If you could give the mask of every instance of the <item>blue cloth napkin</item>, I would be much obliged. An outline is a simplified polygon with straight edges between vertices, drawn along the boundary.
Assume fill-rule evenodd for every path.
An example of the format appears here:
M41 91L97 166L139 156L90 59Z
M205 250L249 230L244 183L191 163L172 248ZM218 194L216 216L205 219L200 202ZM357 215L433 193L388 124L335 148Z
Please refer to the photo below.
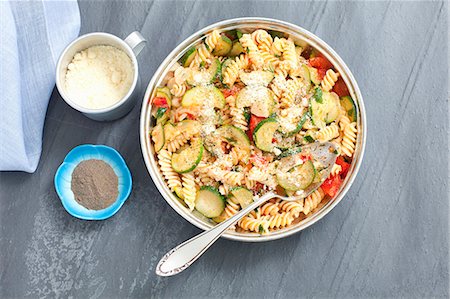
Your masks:
M55 72L56 64L60 54L67 45L78 36L80 28L80 17L77 1L0 1L0 119L0 171L13 170L32 172L36 170L41 155L43 128L48 102L55 83Z

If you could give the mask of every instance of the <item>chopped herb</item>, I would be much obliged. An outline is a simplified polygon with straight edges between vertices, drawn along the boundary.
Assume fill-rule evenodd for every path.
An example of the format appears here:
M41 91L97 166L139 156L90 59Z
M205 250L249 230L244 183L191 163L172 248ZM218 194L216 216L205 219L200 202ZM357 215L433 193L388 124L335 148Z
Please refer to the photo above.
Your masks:
M304 140L309 143L313 143L315 141L310 135L306 135L305 137L304 135Z
M275 112L271 114L270 113L269 118L276 118L277 114Z
M239 40L243 35L243 33L241 31L237 30L236 31L236 35Z
M251 114L248 107L246 107L244 111L244 114L243 114L245 118L247 123L250 121L251 115Z
M266 231L265 230L264 227L260 224L258 228L259 233L262 234Z
M316 102L321 103L323 103L322 95L323 95L322 89L320 87L316 87L315 91L313 96L316 101Z
M250 49L248 47L246 50L247 53L250 53Z
M337 155L340 153L338 152L336 148L333 153Z
M206 64L205 60L204 62L203 60L200 64L200 69L204 68Z
M209 44L204 43L205 46L208 51L210 50L209 46L207 45Z
M160 118L164 115L167 110L167 108L163 108L162 107L158 108L158 109L156 113L156 118Z

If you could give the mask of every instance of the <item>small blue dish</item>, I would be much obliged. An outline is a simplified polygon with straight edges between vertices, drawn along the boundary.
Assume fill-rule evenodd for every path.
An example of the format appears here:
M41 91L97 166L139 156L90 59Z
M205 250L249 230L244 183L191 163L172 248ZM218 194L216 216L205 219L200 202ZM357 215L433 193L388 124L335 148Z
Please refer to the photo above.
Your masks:
M68 213L75 217L86 220L104 220L114 215L122 206L130 194L132 187L132 179L131 174L124 160L118 151L108 146L87 144L78 146L73 149L68 153L63 162L59 167L55 174L54 181L56 191L61 200L62 204ZM97 159L102 160L110 165L118 177L118 196L115 202L107 208L100 210L90 210L84 207L77 202L71 189L71 184L72 174L76 166L81 162L90 159Z

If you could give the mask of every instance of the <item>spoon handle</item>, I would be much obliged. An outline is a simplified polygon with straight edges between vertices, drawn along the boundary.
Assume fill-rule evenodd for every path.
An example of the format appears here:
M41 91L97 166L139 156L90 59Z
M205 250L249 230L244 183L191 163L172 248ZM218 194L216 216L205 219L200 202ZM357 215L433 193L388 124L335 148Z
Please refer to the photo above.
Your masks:
M208 230L182 243L165 254L159 262L156 268L156 274L160 276L170 276L178 274L187 268L199 258L229 227L238 221L250 212L268 200L277 195L272 192L270 192L260 197L257 201L252 203L230 218Z

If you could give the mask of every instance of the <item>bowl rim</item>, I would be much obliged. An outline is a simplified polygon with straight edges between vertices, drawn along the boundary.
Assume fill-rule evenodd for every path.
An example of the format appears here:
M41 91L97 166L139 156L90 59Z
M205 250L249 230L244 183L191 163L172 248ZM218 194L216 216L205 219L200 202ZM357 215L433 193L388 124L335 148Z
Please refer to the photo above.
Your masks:
M104 220L113 216L119 211L127 199L128 199L132 189L132 178L131 173L125 161L119 152L113 148L105 145L83 144L75 147L69 151L55 173L54 178L54 184L55 190L65 210L72 216L84 220ZM68 199L62 195L59 179L64 170L64 166L73 162L67 160L76 154L74 153L82 148L97 149L111 151L120 166L120 170L124 176L126 176L129 182L125 187L122 195L118 197L114 203L104 209L95 211L99 215L88 215L75 212L68 204ZM119 203L114 209L108 210L112 205ZM84 208L84 207L75 201L76 204Z
M225 29L233 25L242 25L255 26L259 23L281 27L293 31L307 40L309 45L319 49L333 64L339 71L350 92L352 98L356 99L358 114L358 133L354 157L356 161L352 163L349 173L345 178L343 186L337 195L317 211L289 229L272 232L264 235L257 235L249 233L241 233L225 232L221 237L231 240L247 242L262 242L275 240L287 237L306 229L327 215L344 197L353 183L359 171L364 155L367 133L367 124L365 108L362 94L352 73L341 57L324 41L314 34L298 25L272 18L256 17L239 17L217 22L198 30L185 39L170 52L159 66L147 86L141 108L140 123L140 143L145 165L156 187L164 199L179 215L192 224L202 230L210 229L213 225L204 222L196 216L186 210L168 188L160 172L155 159L153 149L148 143L149 139L147 127L149 127L151 117L149 117L151 106L147 101L155 88L157 81L161 80L161 76L173 62L174 58L200 37L214 29Z

